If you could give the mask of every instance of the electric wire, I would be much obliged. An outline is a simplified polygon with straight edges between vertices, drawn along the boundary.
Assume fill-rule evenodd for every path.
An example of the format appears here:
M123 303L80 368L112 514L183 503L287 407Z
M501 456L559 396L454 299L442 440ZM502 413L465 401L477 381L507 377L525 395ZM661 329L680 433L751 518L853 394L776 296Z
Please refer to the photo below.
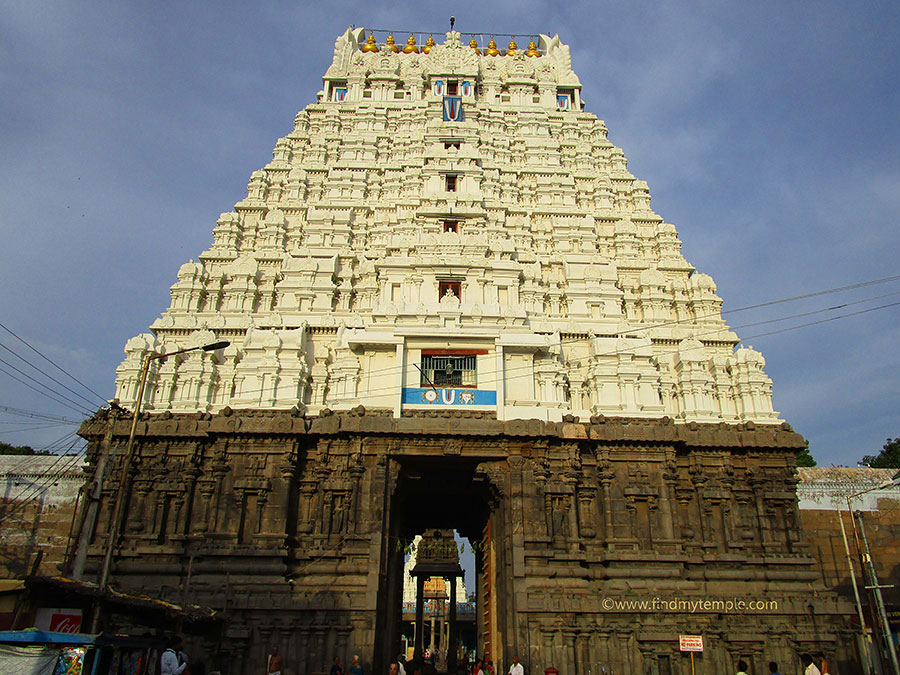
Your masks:
M66 459L61 468L52 473L41 476L36 482L28 484L25 489L15 496L5 499L5 503L12 505L2 514L6 517L26 510L32 502L41 497L48 489L62 478L81 462L84 456L83 450L76 453L69 453L78 441L76 440L65 450L58 457ZM59 462L55 462L53 466L45 471L52 471Z
M697 316L656 323L648 323L641 326L631 327L601 336L606 338L621 337L631 337L638 333L660 328L685 324L692 325L709 318L718 319L723 315L736 313L842 292L891 282L900 280L900 275L886 277L840 286L741 307ZM370 377L374 375L396 375L401 368L395 365L379 369L375 369L366 373ZM572 338L565 340L560 340L554 344L562 345L582 343L584 338ZM248 390L247 394L263 393L270 388L266 387L258 390ZM896 294L891 293L882 296L878 296L862 301L868 301ZM787 316L780 320L787 320L801 314ZM711 332L714 333L725 330L724 326ZM735 326L732 328L740 328L745 326ZM837 305L838 309L844 305Z
M4 349L17 358L56 384L64 388L65 390L79 398L91 406L96 404L90 399L77 392L47 373L4 344L0 343L0 348Z
M862 310L843 315L836 316L785 328L776 331L772 331L751 336L745 339L753 339L760 337L783 333L810 326L817 325L840 319L859 315L878 310L900 305L900 301L881 306Z
M65 375L73 380L90 392L105 404L107 403L106 399L95 391L65 370L30 344L7 327L0 322L0 327L21 342L27 347L43 358L46 361L52 365Z
M50 414L27 410L10 407L11 406L0 405L0 412L5 412L12 415L17 415L27 417L53 421L78 423L78 421Z
M28 508L34 501L39 499L54 485L67 476L84 458L83 453L69 453L75 443L60 456L67 458L63 466L51 474L40 476L39 482L31 483L22 494L13 498L12 507L6 511L6 515L10 515Z
M62 426L72 426L74 423L51 423L47 424L40 424L38 425L21 427L16 429L4 429L0 430L0 434L17 433L25 431L33 431L51 428L56 428ZM0 424L17 424L20 422L0 422Z
M54 450L58 445L60 447L77 433L74 431L70 431L61 437L51 442L49 445L42 448L33 449L35 453ZM39 455L34 454L30 455L22 455L23 461L10 468L6 473L14 473L20 470L33 460L34 457Z
M15 468L6 472L7 475L21 476L27 473L32 466L42 462L44 458L55 456L56 458L50 466L45 468L45 471L53 471L65 455L57 453L51 453L51 455L29 455L27 460L20 463ZM10 498L14 500L19 499L24 493L28 491L27 485L19 494ZM67 434L61 442L67 442L75 434ZM77 439L71 442L76 443Z
M29 388L80 414L88 416L92 413L77 407L80 405L46 386L40 383L26 375L31 380L56 394L54 395L49 394L29 384L25 381L14 375L0 366L0 371L15 380ZM2 363L21 373L20 371L6 362L0 359L0 363Z
M826 294L844 291L900 279L900 275L892 277L840 287L767 302L731 310L732 313L805 299ZM732 329L738 329L779 322L835 310L900 294L900 291L843 303L830 307L812 311L792 314L777 318L733 326ZM696 318L647 325L602 336L606 338L629 336L640 331L688 322L695 323ZM782 329L739 339L737 345L748 340L789 331L826 322L826 321L811 322L787 329ZM503 369L505 377L518 370L524 371L521 376L506 377L507 380L523 377L530 377L533 372L533 364ZM395 365L366 372L367 377L374 375L395 375L402 369ZM596 353L593 357L611 356L621 353L629 353L646 345L637 345L633 347L617 348L611 351ZM892 307L899 303L891 303L859 312L855 312L829 318L828 321L855 316L858 314ZM268 386L257 389L238 392L241 397L274 391L276 386ZM367 390L367 394L396 392L396 383L388 386ZM726 329L724 325L702 333L696 333L694 337L705 337L722 333ZM560 340L552 345L584 342L584 338L574 338L569 340ZM489 379L479 377L479 384L495 384L499 378ZM484 371L484 376L496 375L496 370ZM718 314L710 314L709 317L718 317ZM174 399L173 402L185 399Z
M34 498L30 493L39 493L43 491L53 482L73 467L84 456L82 451L70 454L72 450L81 439L74 439L67 448L56 455L57 459L48 467L42 470L45 475L35 483L30 483L16 495L6 499L13 502L28 501ZM61 462L64 468L56 469ZM17 473L21 475L24 471L20 469Z

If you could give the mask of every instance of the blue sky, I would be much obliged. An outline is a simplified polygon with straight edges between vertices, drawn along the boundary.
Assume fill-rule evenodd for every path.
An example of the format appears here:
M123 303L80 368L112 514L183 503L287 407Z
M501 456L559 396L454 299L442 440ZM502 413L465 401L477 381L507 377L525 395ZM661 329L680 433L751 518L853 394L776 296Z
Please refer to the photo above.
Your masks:
M208 248L216 218L245 196L249 174L269 161L276 140L290 131L295 113L313 101L332 55L334 38L351 25L442 35L452 11L462 32L557 33L570 46L588 110L607 122L612 142L623 148L633 174L649 183L655 211L677 226L688 261L715 279L726 310L900 274L900 161L897 3L701 2L508 2L158 3L31 0L5 2L0 17L0 232L0 322L104 397L110 397L125 340L141 332L165 309L178 266ZM808 439L819 464L853 464L864 454L877 454L886 437L900 436L898 306L747 341L765 354L777 411ZM896 281L725 317L734 326L865 300L843 309L771 325L736 328L741 337L900 301L900 282ZM41 396L0 372L0 405L75 418L78 412ZM0 413L0 440L44 447L72 428L24 429L32 420ZM2 330L0 342L37 363L41 360ZM100 401L45 363L42 367L98 405ZM5 348L0 359L18 364Z

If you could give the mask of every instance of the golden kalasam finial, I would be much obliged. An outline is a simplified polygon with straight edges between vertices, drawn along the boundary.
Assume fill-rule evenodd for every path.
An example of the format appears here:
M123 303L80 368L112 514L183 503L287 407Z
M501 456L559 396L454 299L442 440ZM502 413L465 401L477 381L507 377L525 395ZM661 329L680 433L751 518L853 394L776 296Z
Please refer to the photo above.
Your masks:
M489 42L487 49L485 51L485 55L492 56L496 56L500 55L497 45L493 37Z
M399 53L399 47L395 44L395 40L392 33L387 37L385 48L386 49L395 53Z
M540 57L541 55L539 50L538 50L534 41L530 41L526 55L528 57Z
M516 42L513 40L511 40L508 46L506 54L511 56L516 54L518 48Z
M430 53L431 49L436 44L432 36L430 34L426 41L425 46L422 48L422 52L426 54Z
M473 38L470 41L469 45L476 53L480 55L481 51L478 47L477 39Z
M403 49L403 53L407 54L412 53L419 53L414 36L411 33L409 38L408 38L406 46Z
M370 53L378 52L379 49L375 41L375 37L373 33L370 33L365 43L362 47L361 51L365 53Z

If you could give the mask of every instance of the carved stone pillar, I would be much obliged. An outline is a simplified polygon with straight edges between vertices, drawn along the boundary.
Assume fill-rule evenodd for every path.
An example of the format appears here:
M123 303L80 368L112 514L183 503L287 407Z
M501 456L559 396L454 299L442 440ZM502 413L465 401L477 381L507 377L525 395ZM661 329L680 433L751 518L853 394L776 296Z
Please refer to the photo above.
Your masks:
M594 506L594 502L596 494L596 488L590 487L582 487L577 491L579 535L582 537L590 539L596 537L596 530L594 526L595 515Z
M144 481L135 482L132 494L132 502L128 511L128 516L126 526L127 530L134 533L141 532L145 529L144 516L145 505L147 497L151 490L150 482Z
M569 629L563 629L563 636L565 648L564 653L564 662L558 666L559 672L570 673L580 673L576 664L576 651L575 649L576 631Z
M662 479L660 491L660 516L661 534L664 539L672 540L677 538L676 531L676 519L675 510L673 507L673 498L675 487L678 481L678 474L674 462L666 462L663 467L662 474Z
M193 531L199 533L206 532L209 528L211 504L211 499L215 489L215 483L211 480L199 480L198 487L200 497L199 512L199 517L194 526Z
M297 534L308 534L312 532L314 528L314 524L312 516L313 504L318 483L316 480L307 479L300 482L300 501L298 509L298 513Z

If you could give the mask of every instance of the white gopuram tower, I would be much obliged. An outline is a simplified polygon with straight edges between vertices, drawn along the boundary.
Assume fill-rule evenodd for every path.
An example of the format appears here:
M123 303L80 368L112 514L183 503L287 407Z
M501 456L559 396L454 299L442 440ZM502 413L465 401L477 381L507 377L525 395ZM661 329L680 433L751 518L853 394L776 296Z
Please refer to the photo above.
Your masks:
M187 649L234 673L254 673L276 643L293 673L327 673L334 659L359 654L366 672L386 673L403 640L404 547L426 530L455 530L474 545L475 648L503 673L517 654L528 673L689 672L677 648L679 635L704 635L704 672L735 672L742 659L757 673L770 659L787 664L805 651L851 658L853 608L819 585L797 509L795 455L805 441L774 413L763 358L726 326L713 280L683 259L676 229L651 210L648 186L629 173L603 122L585 111L567 45L545 35L522 51L512 41L506 51L448 32L443 44L381 41L361 28L339 36L318 100L297 114L292 131L276 142L273 160L250 177L248 194L214 226L212 247L179 269L170 306L146 333L129 340L117 377L117 397L134 410L144 357L228 340L220 352L193 351L151 361L141 421L99 414L81 426L94 474L115 445L134 449L130 468L120 452L104 486L86 570L109 562L114 589L166 598L223 611L223 640ZM453 673L462 635L448 616L447 655ZM117 496L127 498L123 528L107 538ZM416 610L415 654L424 655L424 614ZM728 614L722 607L765 599L759 610Z
M564 414L668 417L684 421L776 421L762 355L750 348L734 349L740 340L724 323L715 283L684 260L675 228L651 210L648 185L628 172L623 152L608 140L605 123L583 110L580 81L571 68L569 46L544 35L528 50L482 50L462 43L458 32L449 32L443 45L377 46L360 27L339 37L317 102L297 114L292 132L277 141L272 162L251 175L247 196L216 222L212 247L180 268L169 308L151 326L152 333L130 339L117 376L117 395L126 406L135 404L142 353L226 338L233 344L221 354L195 352L167 362L152 375L145 408L150 411L218 411L225 407L298 409L311 413L357 407L403 409L456 406L495 411L498 419L534 418L557 422Z

